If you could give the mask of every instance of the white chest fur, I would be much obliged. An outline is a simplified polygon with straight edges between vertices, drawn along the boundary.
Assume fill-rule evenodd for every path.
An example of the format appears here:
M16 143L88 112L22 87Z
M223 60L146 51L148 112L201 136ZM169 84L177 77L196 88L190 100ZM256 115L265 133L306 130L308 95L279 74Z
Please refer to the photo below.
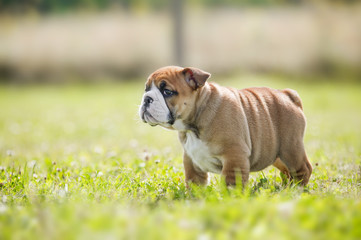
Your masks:
M220 160L212 156L211 152L208 146L198 138L197 137L193 132L187 132L186 137L187 137L185 142L183 146L185 151L190 158L191 158L193 163L203 171L205 172L220 173L222 168L222 164Z

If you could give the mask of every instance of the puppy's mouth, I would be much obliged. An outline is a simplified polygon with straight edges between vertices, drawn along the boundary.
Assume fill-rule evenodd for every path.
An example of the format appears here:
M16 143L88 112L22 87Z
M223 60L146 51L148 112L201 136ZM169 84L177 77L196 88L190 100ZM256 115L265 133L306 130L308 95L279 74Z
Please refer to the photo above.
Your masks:
M157 121L148 111L144 110L142 113L142 117L141 115L143 122L147 123L152 126L155 126L159 124L155 122L157 122Z
M144 123L148 123L151 126L155 126L159 125L168 128L174 124L175 120L175 119L171 113L169 113L169 117L168 115L169 121L165 123L159 122L153 117L151 113L150 114L147 110L143 110L145 111L142 111L141 117Z
M175 121L175 118L171 111L170 110L168 117L169 121L167 123L171 125L173 125Z

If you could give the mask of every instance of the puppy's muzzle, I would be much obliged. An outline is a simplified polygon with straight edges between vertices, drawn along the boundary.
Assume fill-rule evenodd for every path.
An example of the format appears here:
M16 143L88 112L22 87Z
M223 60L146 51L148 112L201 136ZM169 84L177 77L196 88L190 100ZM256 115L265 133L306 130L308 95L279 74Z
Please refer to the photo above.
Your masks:
M149 97L151 96L146 96L144 99L143 105L145 109L149 107L150 104L154 101L153 98Z
M143 122L147 122L145 118L145 117L147 114L148 118L153 118L149 112L147 112L147 108L149 108L150 104L154 101L152 97L148 96L146 96L143 101L143 104L141 108L141 117L143 121Z

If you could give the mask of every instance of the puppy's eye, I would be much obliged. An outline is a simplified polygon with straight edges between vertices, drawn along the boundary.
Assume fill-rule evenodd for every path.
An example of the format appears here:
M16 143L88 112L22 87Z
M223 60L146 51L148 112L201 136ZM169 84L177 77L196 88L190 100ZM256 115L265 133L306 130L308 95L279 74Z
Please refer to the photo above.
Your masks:
M171 96L175 93L174 92L168 89L164 89L163 91L163 95L167 97Z

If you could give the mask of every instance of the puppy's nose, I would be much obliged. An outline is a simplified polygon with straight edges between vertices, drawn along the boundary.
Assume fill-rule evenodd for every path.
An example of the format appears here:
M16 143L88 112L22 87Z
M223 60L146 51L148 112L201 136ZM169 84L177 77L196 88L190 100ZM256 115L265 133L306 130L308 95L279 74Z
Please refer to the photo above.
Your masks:
M153 101L153 98L152 98L148 96L147 95L144 99L144 104L147 108Z

